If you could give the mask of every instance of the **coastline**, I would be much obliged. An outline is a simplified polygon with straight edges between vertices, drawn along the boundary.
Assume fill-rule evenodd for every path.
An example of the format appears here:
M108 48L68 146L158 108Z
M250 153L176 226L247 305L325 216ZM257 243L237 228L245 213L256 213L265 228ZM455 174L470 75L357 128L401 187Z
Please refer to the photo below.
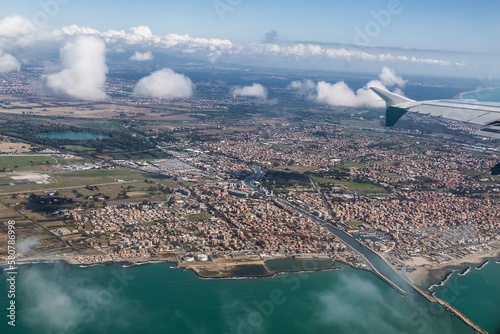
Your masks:
M426 268L421 266L417 266L411 265L411 267L417 269L410 273L405 271L404 275L411 283L426 291L433 285L439 285L446 277L451 272L458 271L460 272L470 265L471 270L476 268L487 260L498 260L500 257L500 242L494 241L489 244L492 249L488 251L475 253L462 258L440 263L436 263Z
M37 264L62 263L66 265L86 267L101 265L105 266L115 264L120 264L132 266L134 265L152 263L166 262L176 264L172 259L160 258L143 257L127 258L116 259L107 261L91 262L79 262L74 258L70 256L36 256L34 257L25 257L25 258L16 260L16 265ZM0 262L0 267L7 265L6 261L1 263Z
M203 270L208 263L184 263L177 260L177 257L173 256L168 258L146 257L123 258L105 261L87 262L79 262L74 257L68 256L37 256L35 257L27 257L20 260L16 261L16 265L39 264L50 264L59 263L72 266L78 266L82 268L86 268L96 266L107 266L116 264L120 264L125 268L142 265L160 263L169 263L173 265L172 269L184 271L189 270L193 272L201 279L229 279L272 278L279 274L316 272L320 271L341 270L344 268L335 266L335 262L341 263L356 269L360 269L346 261L338 260L332 261L332 266L324 268L312 268L281 270L270 270L265 264L266 260L242 262L229 262L219 266L217 271L211 271ZM224 273L227 269L242 268L246 268L261 265L266 271L262 274L251 274L245 275L231 274L231 272ZM0 270L7 265L6 261L0 264ZM284 258L279 258L273 258L273 260Z
M399 270L392 265L389 259L389 254L385 254L377 253L386 263L392 267L397 274L409 283L412 288L430 302L439 304L449 311L453 315L459 318L472 329L478 333L488 333L480 327L465 315L447 302L435 296L432 286L443 286L450 278L454 272L464 272L466 268L470 268L474 266L479 269L493 259L498 259L500 256L499 242L491 242L489 245L493 248L488 251L475 253L460 259L444 262L428 267L419 266L416 268L412 266L415 270L410 272ZM498 245L493 247L493 243Z
M242 261L229 261L224 263L202 262L187 263L179 261L178 257L173 254L168 257L139 257L119 258L111 260L99 261L85 261L81 262L70 256L32 256L16 260L17 264L62 262L71 265L86 266L120 264L132 266L139 264L166 262L174 264L177 268L194 271L201 278L222 278L257 277L271 277L277 273L307 272L323 270L334 270L339 268L335 266L336 262L344 264L357 269L361 269L349 262L339 259L334 260L331 268L311 268L284 270L271 270L264 264L268 260L282 259L287 257ZM418 265L409 261L405 262L405 266L414 268L414 272L408 272L401 270L397 270L390 262L388 253L376 253L401 276L412 284L427 292L431 286L441 284L448 274L455 271L462 272L468 265L473 269L479 266L487 260L496 260L500 259L500 241L494 241L488 244L492 248L488 251L475 253L462 258L440 263L433 263L428 266ZM238 267L251 266L253 265L261 265L266 269L267 273L258 275L231 275L228 271L233 268ZM7 261L2 261L1 266L5 265Z
M182 271L192 270L200 279L209 279L213 280L228 279L248 279L273 278L279 274L283 274L309 272L339 270L344 269L335 265L337 261L352 268L370 271L390 286L394 288L393 283L375 270L364 269L342 260L333 260L330 268L305 268L297 270L281 270L271 271L265 264L266 260L242 262L232 261L228 263L222 263L226 266L232 266L232 269L225 275L220 275L219 271L217 276L206 275L198 269L208 263L204 262L197 263L199 268L191 263L185 265L175 257L177 261L171 259L150 257L144 258L130 258L118 259L111 261L106 261L87 263L81 263L72 257L64 256L54 256L50 257L43 257L25 258L17 263L24 264L30 263L34 264L53 263L61 263L74 266L78 265L83 268L97 266L107 266L115 264L122 264L123 269L136 265L142 265L160 263L165 262L176 266L170 268ZM480 269L493 258L500 256L500 249L496 247L492 246L494 248L486 252L477 253L464 258L446 263L441 263L435 268L422 268L426 270L427 278L434 277L439 277L436 273L445 271L444 278L440 277L439 284L444 285L453 272L445 270L457 266L457 262L460 264L473 262L477 265L476 269ZM397 274L407 281L413 288L417 292L427 299L430 303L438 303L463 321L474 330L479 333L486 333L465 315L446 302L434 296L432 292L429 288L424 289L419 285L413 283L405 274L406 272L395 270ZM265 270L265 274L233 275L233 268L240 267L250 268L250 267L262 266ZM390 264L386 257L381 256L383 260ZM407 296L403 290L403 296Z
M477 89L469 91L459 93L456 97L458 99L465 99L464 96L466 94L474 93L483 91L500 90L500 87L487 87L485 88ZM476 98L475 100L477 100Z

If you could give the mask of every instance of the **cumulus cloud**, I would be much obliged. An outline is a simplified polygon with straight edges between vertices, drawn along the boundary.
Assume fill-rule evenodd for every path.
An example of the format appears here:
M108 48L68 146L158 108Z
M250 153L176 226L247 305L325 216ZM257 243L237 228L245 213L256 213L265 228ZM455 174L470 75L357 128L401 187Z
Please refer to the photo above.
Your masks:
M0 36L11 37L18 37L28 35L35 31L36 29L35 25L30 21L21 17L22 16L14 15L16 16L7 17L0 21Z
M264 100L267 99L267 89L263 86L261 84L255 83L254 84L250 86L240 87L242 86L233 87L231 91L231 93L235 96L252 97L256 97Z
M115 43L125 43L129 45L139 45L173 50L189 54L203 54L209 61L214 62L223 56L244 56L253 55L289 57L299 60L307 58L340 59L350 61L354 60L376 62L395 62L442 66L459 66L460 63L454 63L447 60L423 58L401 54L393 54L385 52L385 50L363 49L357 46L351 48L343 46L330 46L313 42L303 43L284 43L277 32L273 30L264 34L261 44L235 44L226 39L208 38L198 38L187 35L169 34L163 36L155 35L148 26L131 27L128 32L124 30L110 30L101 32L91 28L72 25L62 28L63 33L68 35L83 34L92 34L102 37L108 44Z
M154 35L153 34L149 27L145 26L137 26L139 27L134 27L130 28L131 33L128 38L128 42L131 44L137 44L152 39Z
M227 39L209 38L199 38L184 34L155 35L148 26L142 26L132 27L128 30L113 30L101 31L88 27L79 26L75 24L58 29L51 29L47 27L38 27L30 21L19 16L11 16L0 21L0 47L11 53L11 47L24 47L36 43L43 43L47 41L61 41L71 37L86 35L91 35L102 38L111 48L126 45L136 45L146 48L164 49L177 53L189 54L198 57L204 57L211 62L215 62L223 57L245 61L246 57L262 56L272 60L292 59L296 61L311 60L321 60L325 61L336 59L347 61L404 63L445 67L463 67L468 65L463 61L454 61L418 56L414 54L409 50L402 49L398 50L381 48L364 48L357 46L328 45L323 43L307 42L287 42L281 39L278 33L274 30L270 31L263 36L262 43L236 44Z
M387 86L391 87L396 85L395 92L399 94L403 94L400 87L404 87L407 81L398 76L393 68L383 67L379 76L379 80L372 80L363 87L355 91L347 85L343 80L333 84L323 81L319 81L316 85L312 80L294 81L287 88L296 90L300 96L304 96L308 99L321 104L326 104L332 106L357 107L385 108L385 104L378 96L369 89L369 87L376 87L388 90Z
M65 96L85 100L103 100L107 98L107 94L103 90L103 86L106 80L106 75L108 71L105 61L105 54L106 44L101 39L91 36L80 36L75 39L66 43L60 50L61 63L59 71L42 76L42 80L45 90L53 94Z
M222 54L233 54L238 53L236 46L226 39L208 38L198 38L192 37L187 34L182 35L176 34L169 34L162 36L154 35L149 27L145 26L131 27L127 33L125 30L109 30L104 32L100 32L94 29L86 27L80 27L76 25L72 25L67 27L62 28L63 33L68 35L85 34L95 35L101 37L109 44L118 43L124 43L130 45L141 45L144 47L151 47L172 50L190 54L197 53L203 54L211 61L216 61Z
M317 94L316 101L319 103L326 104L332 106L362 107L370 107L381 108L385 105L381 102L379 102L375 94L365 86L365 87L358 89L355 93L345 82L341 81L333 84L322 81L317 83Z
M75 24L68 26L62 28L62 32L66 35L70 36L77 35L100 35L100 31L87 27L81 27Z
M0 19L0 46L5 49L24 48L37 43L46 43L48 41L56 41L61 39L62 35L60 31L51 29L47 27L38 27L29 20L17 15Z
M381 71L382 72L378 75L382 83L386 86L397 86L401 87L401 88L405 86L407 82L407 80L405 80L401 77L397 75L395 70L386 66L384 66Z
M134 95L141 97L154 98L188 98L193 95L195 87L191 80L185 75L174 72L172 69L166 68L155 72L150 75L139 80L134 89Z
M20 61L15 58L15 57L8 53L6 53L2 50L0 48L0 73L7 73L9 72L20 71L21 67L21 65Z
M136 51L129 59L133 61L148 61L153 60L154 56L153 55L150 51L142 53L138 51Z

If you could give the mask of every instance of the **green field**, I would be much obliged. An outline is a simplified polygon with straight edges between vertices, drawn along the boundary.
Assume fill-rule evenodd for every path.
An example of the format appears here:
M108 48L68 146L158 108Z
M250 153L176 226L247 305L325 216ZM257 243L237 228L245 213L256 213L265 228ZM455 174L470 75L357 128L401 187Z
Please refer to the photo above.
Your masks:
M55 164L56 160L52 156L48 155L31 155L29 156L0 156L0 170L4 170L23 171L36 171L43 170L40 166L50 164Z
M149 226L157 224L157 223L161 221L158 220L154 220L156 221L151 221L143 223L140 224L143 226Z
M77 123L78 126L98 130L108 130L121 128L122 121L106 120L107 121L103 121L87 122Z
M349 188L379 188L379 187L370 183L362 183L347 181L343 181L335 180L335 184L339 184Z
M93 201L93 199L85 199L89 196L94 196L97 194L110 197L106 199L106 205L116 205L122 203L123 201L140 203L145 200L149 202L162 202L168 200L169 196L151 188L158 188L158 185L144 182L142 178L140 180L129 183L123 183L117 182L106 185L98 186L98 190L90 190L81 186L75 190L83 196L77 197L72 188L63 189L59 191L59 195L71 198L75 201L84 203L85 202L98 204L101 201ZM127 194L128 198L121 197L124 192Z
M348 222L347 225L352 226L360 226L366 224L363 222Z
M56 158L50 155L30 155L26 156L20 155L19 156L15 155L16 156L0 156L0 171L11 171L15 172L36 171L44 171L44 167L56 164L63 165L78 164L82 164L92 162L91 160L77 159L66 159Z
M92 148L86 147L87 146L77 145L65 145L64 148L71 151L79 152L83 152L96 151Z
M148 177L147 174L139 172L118 168L114 169L108 170L88 170L54 174L54 179L58 185L62 187L76 185L87 185L107 183L116 182L116 180L131 181L138 180L142 180Z
M0 184L6 183L10 183L14 181L14 180L8 177L0 177Z
M208 218L210 216L206 214L191 214L189 215L183 216L186 218L190 221L193 222L204 220Z
M339 185L343 186L347 188L354 189L364 194L369 194L388 193L385 189L370 183L363 183L348 181L343 181L335 179L322 177L312 176L313 179L319 186L323 186L329 184L331 185L332 183L337 186Z
M296 172L301 173L313 171L318 169L318 167L316 166L304 166L296 165L294 166L278 166L271 169L271 170L275 171L286 172Z
M147 178L151 179L151 176L144 173L135 171L118 168L110 170L90 170L70 172L61 172L52 174L53 183L46 184L11 186L0 187L0 194L4 193L34 191L42 189L51 189L69 187L73 187L89 185L107 184L116 182L117 186L121 184L115 180L132 181L141 181Z
M357 168L361 169L367 167L364 165L359 163L349 162L342 162L340 163L335 165L332 167L336 169L347 168Z
M403 177L397 174L388 172L378 172L374 174L376 174L380 175L384 177L386 177L390 179L402 179Z

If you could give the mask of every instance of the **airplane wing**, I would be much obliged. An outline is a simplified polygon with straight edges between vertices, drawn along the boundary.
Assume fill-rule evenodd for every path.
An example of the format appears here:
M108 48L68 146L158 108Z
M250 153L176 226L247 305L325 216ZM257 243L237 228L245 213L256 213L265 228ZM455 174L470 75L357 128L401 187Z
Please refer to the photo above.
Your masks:
M387 106L386 117L386 126L392 126L408 111L431 116L438 117L471 123L484 126L484 128L474 134L476 135L500 139L500 103L488 102L484 102L473 100L462 100L458 99L444 100L415 101L407 98L376 87L369 87L379 96L385 100Z
M485 126L480 130L474 134L481 136L500 139L500 103L488 102L484 102L473 100L462 100L458 99L444 100L415 101L388 91L375 87L369 87L374 92L386 102L387 109L386 114L386 126L393 126L408 111L431 116L439 117ZM491 169L492 175L500 175L500 162Z

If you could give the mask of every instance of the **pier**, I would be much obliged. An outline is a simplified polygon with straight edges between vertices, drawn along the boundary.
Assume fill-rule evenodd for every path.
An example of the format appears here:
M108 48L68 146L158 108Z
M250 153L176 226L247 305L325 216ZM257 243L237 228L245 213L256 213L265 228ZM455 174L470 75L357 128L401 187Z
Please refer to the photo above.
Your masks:
M364 255L359 253L362 258L371 266L370 271L372 272L387 284L393 288L397 292L406 297L408 295L407 292L383 275L366 259Z
M431 296L409 281L404 275L400 276L391 266L387 261L376 252L368 247L362 245L350 234L336 227L330 222L320 218L290 203L286 200L273 196L272 199L276 202L286 206L295 211L302 214L325 227L349 247L362 257L365 262L369 264L370 271L403 296L407 296L409 291L412 289L428 300L430 302L439 304L454 315L460 319L477 333L486 334L488 333L482 329L471 320L458 310L446 302L438 298ZM259 168L253 170L256 172L246 180L247 185L252 185L252 188L263 193L263 191L253 186L252 181L262 174ZM484 263L477 268L480 269Z
M411 286L418 292L428 300L433 303L437 303L441 305L451 313L459 318L470 327L478 333L484 334L488 333L482 329L477 325L473 322L466 316L448 303L440 299L430 295L422 290L418 287L410 283Z
M358 253L370 266L372 272L403 296L407 296L409 291L413 289L429 301L433 303L437 303L456 316L477 333L486 334L488 333L482 329L466 316L458 310L446 302L438 298L431 296L413 284L405 277L400 276L381 256L371 249L358 243L354 237L343 231L335 227L330 223L296 208L289 203L279 200L284 204L307 215L310 218L320 223L331 231L335 235Z

